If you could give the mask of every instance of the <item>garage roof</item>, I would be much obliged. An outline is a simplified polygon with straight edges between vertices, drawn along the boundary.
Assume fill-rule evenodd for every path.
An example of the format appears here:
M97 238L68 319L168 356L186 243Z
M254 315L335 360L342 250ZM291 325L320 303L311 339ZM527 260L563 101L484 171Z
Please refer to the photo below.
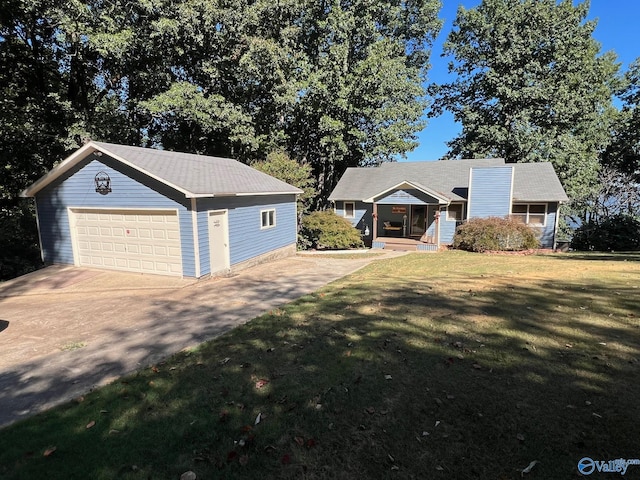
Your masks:
M137 147L91 141L83 146L22 192L22 196L31 197L62 175L93 154L106 155L185 194L187 198L226 196L266 195L281 194L299 194L301 190L273 177L232 159Z

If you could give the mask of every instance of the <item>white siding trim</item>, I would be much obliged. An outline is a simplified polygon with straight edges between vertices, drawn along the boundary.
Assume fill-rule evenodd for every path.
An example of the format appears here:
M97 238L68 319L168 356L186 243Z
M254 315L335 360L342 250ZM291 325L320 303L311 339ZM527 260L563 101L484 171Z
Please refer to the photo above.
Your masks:
M40 217L38 213L37 197L34 197L35 212L37 229L38 233L38 238L40 249L40 253L42 262L44 263L45 259L44 258L44 254L42 238L40 224Z

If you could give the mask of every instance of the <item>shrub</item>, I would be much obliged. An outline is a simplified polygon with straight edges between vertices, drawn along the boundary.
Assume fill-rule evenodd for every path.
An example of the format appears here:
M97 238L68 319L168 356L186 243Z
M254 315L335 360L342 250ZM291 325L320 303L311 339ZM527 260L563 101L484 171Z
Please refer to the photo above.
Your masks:
M574 233L571 244L572 248L577 250L614 251L629 251L640 250L640 222L638 219L628 215L620 214L607 218L599 224L591 222L585 224L579 227Z
M321 249L345 249L362 247L363 243L360 231L351 225L349 221L337 215L332 211L317 211L303 217L300 234L298 245L305 245Z
M490 218L480 218L472 219L457 228L453 241L454 248L476 252L482 252L491 250L500 251L515 251L536 248L540 245L535 233L530 227L510 219L492 217Z

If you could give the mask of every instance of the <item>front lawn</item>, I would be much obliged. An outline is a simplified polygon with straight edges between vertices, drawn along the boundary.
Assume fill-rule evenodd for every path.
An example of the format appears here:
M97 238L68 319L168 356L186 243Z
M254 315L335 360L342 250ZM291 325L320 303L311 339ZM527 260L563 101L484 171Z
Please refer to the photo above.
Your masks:
M580 479L576 465L583 456L598 460L640 458L637 421L640 416L640 256L556 255L536 256L490 255L448 252L440 254L415 254L378 262L324 289L263 316L215 340L89 394L69 404L0 431L0 477L8 479L178 479L188 470L200 479L219 478L351 479L356 478L477 479ZM640 466L630 465L626 478L640 477ZM596 474L589 478L615 478L618 474ZM528 473L521 471L537 460Z

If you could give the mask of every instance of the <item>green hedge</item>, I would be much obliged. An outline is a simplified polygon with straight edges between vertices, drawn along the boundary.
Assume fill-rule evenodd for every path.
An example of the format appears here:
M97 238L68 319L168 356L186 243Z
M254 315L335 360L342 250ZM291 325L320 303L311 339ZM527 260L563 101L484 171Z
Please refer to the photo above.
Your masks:
M453 248L475 252L494 251L515 251L539 248L540 244L535 233L530 227L510 219L493 217L489 218L480 218L472 219L457 228L453 240Z
M579 227L574 233L571 244L572 248L576 250L597 251L635 251L640 250L640 222L638 219L628 215L620 214L608 218L598 224L590 222Z
M332 211L316 211L302 218L298 244L300 248L337 249L346 249L363 247L364 246L361 236L361 232L357 229L353 227L349 221L337 215Z

